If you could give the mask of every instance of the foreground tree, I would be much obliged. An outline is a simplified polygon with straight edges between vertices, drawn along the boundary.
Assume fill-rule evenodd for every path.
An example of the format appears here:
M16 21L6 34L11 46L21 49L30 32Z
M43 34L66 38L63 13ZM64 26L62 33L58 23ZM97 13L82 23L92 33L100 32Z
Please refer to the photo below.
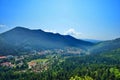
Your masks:
M70 80L92 80L94 79L88 76L81 77L77 76L73 77L71 77Z

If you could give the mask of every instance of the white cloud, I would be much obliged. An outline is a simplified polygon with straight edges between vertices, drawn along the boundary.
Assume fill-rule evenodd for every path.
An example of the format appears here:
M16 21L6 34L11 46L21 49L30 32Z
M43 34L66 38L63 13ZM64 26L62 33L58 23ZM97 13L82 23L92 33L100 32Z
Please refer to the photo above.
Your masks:
M0 28L3 28L7 26L3 24L0 24Z
M81 34L82 33L77 32L75 29L71 28L66 31L62 33L60 32L61 33L59 34L66 35L70 35L76 38L80 39L82 37ZM60 33L56 31L57 30L52 30L46 29L43 31L48 32L57 33Z
M46 29L43 31L47 32L58 33L54 30L50 30Z
M71 28L64 32L64 35L70 35L76 38L80 38L81 34L82 33L77 32L75 29Z

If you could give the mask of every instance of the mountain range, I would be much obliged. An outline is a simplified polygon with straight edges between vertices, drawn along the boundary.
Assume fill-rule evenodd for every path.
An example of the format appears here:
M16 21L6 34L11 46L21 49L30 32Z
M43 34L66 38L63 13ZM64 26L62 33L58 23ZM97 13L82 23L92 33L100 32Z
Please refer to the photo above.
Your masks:
M93 45L95 45L91 42L90 42L82 40L77 39L69 35L62 35L58 33L54 33L56 34L49 32L43 32L45 31L38 29L40 30L32 30L27 28L21 27L16 27L6 32L0 34L0 45L1 43L0 49L0 53L5 54L10 54L20 52L34 50L49 49L65 48L66 47L77 47L83 49L85 49Z
M82 40L94 43L97 43L102 41L103 40L99 40L91 39L84 39Z
M89 41L87 40L88 41L77 39L69 35L62 35L58 33L56 33L46 32L40 29L38 30L32 30L27 28L21 27L16 27L6 32L0 34L0 55L15 54L27 52L35 50L37 51L41 50L50 49L63 49L67 47L75 47L80 48L80 49L89 51L91 53L101 53L111 51L115 49L116 49L120 48L120 38L114 39L112 40L102 41L95 43L89 42L90 40Z

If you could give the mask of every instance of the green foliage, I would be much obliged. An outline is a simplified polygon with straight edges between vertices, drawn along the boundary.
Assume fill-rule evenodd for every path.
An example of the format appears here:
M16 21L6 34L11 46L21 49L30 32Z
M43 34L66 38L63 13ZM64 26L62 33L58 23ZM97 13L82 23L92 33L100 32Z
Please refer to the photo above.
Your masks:
M74 76L76 77L71 77L70 80L93 80L91 77L87 76L82 77Z
M57 55L57 54L49 59L50 58L47 58L50 64L48 69L42 72L33 72L29 70L25 68L25 66L19 69L10 68L4 67L0 67L0 80L120 80L120 55L120 49L116 49L118 50L115 50L105 53L91 55L81 56L70 56L66 58L65 59L63 55L62 58L59 54L59 58ZM44 54L44 56L37 56L39 55L31 57L31 56L24 61L25 63L30 61L32 60L41 61L42 58L43 61L47 60L44 58L46 58ZM23 69L26 69L27 70L26 71L21 70ZM13 62L14 64L14 60L12 60ZM55 57L56 55L57 57ZM41 59L39 59L40 57ZM62 60L64 61L61 61Z
M116 68L110 68L110 72L114 74L116 78L119 78L120 80L120 70Z

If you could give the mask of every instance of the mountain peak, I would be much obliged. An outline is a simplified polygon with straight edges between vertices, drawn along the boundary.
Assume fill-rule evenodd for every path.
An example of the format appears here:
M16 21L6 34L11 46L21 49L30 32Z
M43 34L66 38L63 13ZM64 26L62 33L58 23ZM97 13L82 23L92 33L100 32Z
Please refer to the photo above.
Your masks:
M79 40L69 35L62 35L58 33L54 33L56 34L49 32L44 32L44 31L40 29L34 30L29 29L22 27L18 26L8 31L1 34L0 33L0 37L4 40L5 40L4 42L8 43L3 45L8 46L7 44L10 44L8 45L15 47L13 46L17 47L12 49L20 48L24 50L25 49L34 50L49 49L65 48L66 47L73 47L86 48L93 45L94 44L86 41L80 40ZM1 47L0 49L3 50L5 49Z
M31 30L29 29L24 27L18 26L17 26L11 30L21 30L19 29L24 30Z

